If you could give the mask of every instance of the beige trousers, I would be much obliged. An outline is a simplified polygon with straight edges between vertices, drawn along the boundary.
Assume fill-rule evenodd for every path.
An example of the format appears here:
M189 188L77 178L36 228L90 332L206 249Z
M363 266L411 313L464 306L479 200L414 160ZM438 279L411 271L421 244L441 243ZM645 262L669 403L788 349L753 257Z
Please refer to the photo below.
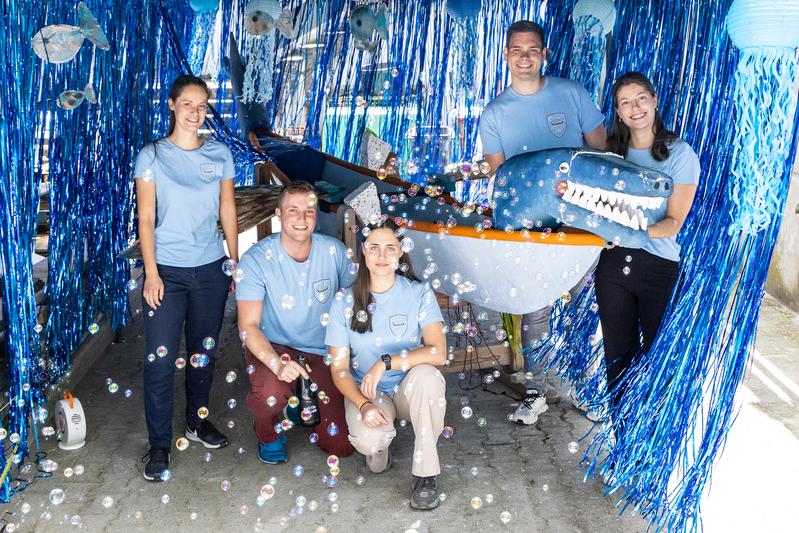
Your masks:
M373 428L365 427L357 406L345 398L345 413L349 431L349 439L354 448L366 457L367 464L372 471L379 472L385 470L388 459L388 448L397 433L393 422L398 418L411 421L415 436L412 472L415 476L423 477L434 476L441 473L436 445L443 428L446 405L444 376L433 365L423 364L411 368L401 382L396 393L389 395L379 391L373 403L385 413L391 423Z

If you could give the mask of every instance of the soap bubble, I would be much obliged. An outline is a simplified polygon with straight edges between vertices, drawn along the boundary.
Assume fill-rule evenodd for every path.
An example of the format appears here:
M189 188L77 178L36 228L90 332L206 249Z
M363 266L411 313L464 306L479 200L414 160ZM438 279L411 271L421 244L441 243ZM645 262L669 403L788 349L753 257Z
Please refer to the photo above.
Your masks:
M44 459L46 460L41 461L40 465L39 465L42 470L49 473L53 472L58 469L59 466L57 462L49 459Z
M237 263L231 259L228 259L223 262L222 266L222 270L224 274L228 276L232 276L235 271L236 271Z
M314 432L309 435L309 440L311 443L315 443L318 441L319 437L320 436L316 433Z
M334 436L338 434L339 430L338 426L335 422L331 422L327 428L327 432L330 436Z
M213 349L215 346L215 340L211 337L207 337L203 340L202 344L204 348L204 349L209 350Z
M133 391L130 389L126 389L124 392L124 394L126 398L130 398L133 394Z
M292 408L294 408L298 407L300 402L298 398L295 396L291 396L288 400L288 406Z
M175 445L178 450L181 451L185 450L189 446L189 442L187 438L183 437L179 437L176 441Z
M64 502L65 497L65 493L61 488L56 488L51 490L48 497L50 502L55 505L58 505Z
M74 472L76 476L82 476L85 470L84 466L81 464L79 464L74 467Z
M138 285L136 281L137 280L131 279L127 282L127 287L128 291L135 291Z
M461 414L464 419L468 419L472 416L473 412L471 407L467 406L464 406L461 410Z
M507 337L507 332L503 329L498 329L496 332L496 336L497 340L502 341L503 341L508 338Z
M114 383L111 383L108 387L109 392L113 394L116 393L119 389L119 388L118 384Z
M161 500L162 504L168 504L170 498L168 494L164 494L163 496L162 494Z
M328 467L332 469L332 468L337 467L339 463L339 459L338 456L334 455L329 455L327 459L327 463Z
M542 486L542 490L545 492L547 492L549 490L549 486L547 484L543 484Z
M266 401L266 405L270 407L272 407L277 404L277 399L273 396L269 396Z
M147 359L150 363L151 362L155 361L156 358L155 354L151 353L149 355L148 353Z
M74 473L73 469L70 467L66 467L63 472L64 476L68 478L72 477L72 476Z
M471 467L470 472L471 475L473 476L477 476L479 472L478 468L476 467Z
M236 400L234 398L230 398L227 403L227 406L231 409L235 408L237 404Z
M402 239L400 243L402 252L407 253L411 252L414 248L414 242L410 237L406 237Z
M487 421L486 419L481 417L482 418L478 418L477 423L478 427L483 428L487 425Z
M93 323L89 325L88 329L89 333L93 335L97 333L99 330L100 329L98 324L94 323Z
M304 472L304 467L301 465L295 465L293 468L292 472L293 476L298 478L302 476Z
M486 495L485 499L486 503L490 504L493 503L494 499L494 498L493 494L490 494L490 493Z
M295 300L294 296L288 294L284 294L281 298L281 308L288 310L292 309L295 305Z
M322 326L326 327L330 322L330 317L328 313L322 313L320 316L320 322Z
M454 433L454 431L452 427L448 426L444 426L444 427L441 434L444 438L448 439L452 437Z
M102 503L103 507L107 509L112 507L114 503L114 499L110 496L106 496L102 499Z
M508 524L511 520L512 516L510 512L506 511L504 511L500 513L500 520L502 524Z
M471 500L470 504L472 508L476 510L481 508L483 504L483 503L482 499L478 496L474 496Z
M577 442L576 442L573 441L568 444L568 449L570 453L575 453L578 451L579 447Z
M156 349L156 354L160 357L164 357L168 354L168 350L164 345L160 346Z
M356 314L356 320L359 322L364 323L367 321L368 317L367 313L363 310L359 310Z
M204 419L208 416L209 412L208 408L206 407L200 407L197 412L197 414L200 419Z
M364 484L366 480L364 476L363 475L359 475L356 479L355 481L356 485L360 486Z
M630 274L631 269L627 266L626 266L624 267L623 267L622 271L625 276Z
M227 383L232 383L236 380L237 376L236 372L231 370L226 374L226 378L225 378Z
M220 485L221 489L226 492L227 491L231 488L231 482L228 480L223 480Z
M207 354L201 353L196 353L191 356L189 361L193 368L201 368L206 366L210 363L210 359Z

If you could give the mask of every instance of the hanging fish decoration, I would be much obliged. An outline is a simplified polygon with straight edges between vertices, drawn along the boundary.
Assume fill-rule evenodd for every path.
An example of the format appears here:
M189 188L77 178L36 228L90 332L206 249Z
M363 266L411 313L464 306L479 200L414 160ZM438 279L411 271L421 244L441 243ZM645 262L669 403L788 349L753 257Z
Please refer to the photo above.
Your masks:
M70 61L76 56L86 38L99 48L103 50L110 50L110 45L106 36L95 17L91 13L84 2L80 2L77 7L79 26L63 25L52 25L41 28L30 40L35 54L46 61L57 64Z
M194 13L191 32L191 38L188 48L187 57L192 73L199 76L207 74L211 78L217 79L219 58L215 56L212 42L215 36L215 30L219 0L190 0L189 3ZM209 66L208 71L205 70L206 63L215 63ZM209 56L209 61L206 61L206 56ZM211 48L211 54L209 54L209 48Z
M367 4L363 4L351 9L349 17L349 25L355 48L359 50L370 51L374 50L377 46L379 37L388 39L387 10L386 5L381 3L374 9Z
M277 0L250 0L247 6L245 17L245 30L252 38L252 44L246 67L241 99L243 103L247 104L255 102L263 103L272 99L272 84L274 61L275 30L282 15L282 9Z
M293 23L293 16L292 11L289 7L285 8L276 22L278 31L286 38L292 40L297 37L299 27Z
M97 104L97 99L95 91L91 82L89 82L86 86L83 91L71 90L67 90L60 93L57 99L57 105L63 109L68 110L76 108L85 100L92 104Z

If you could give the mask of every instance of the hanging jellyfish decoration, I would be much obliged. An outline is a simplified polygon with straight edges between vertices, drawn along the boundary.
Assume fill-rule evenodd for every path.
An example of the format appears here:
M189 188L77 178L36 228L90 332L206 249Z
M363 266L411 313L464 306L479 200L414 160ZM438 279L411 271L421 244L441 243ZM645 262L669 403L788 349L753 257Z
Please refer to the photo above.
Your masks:
M469 159L473 156L476 127L472 114L472 108L474 104L479 39L477 31L482 5L480 0L447 0L447 13L451 20L451 41L455 52L451 54L450 89L456 110L456 144L453 156L455 160Z
M607 37L614 29L616 18L616 10L613 0L579 0L574 6L572 13L572 19L574 26L574 35L570 68L570 78L579 82L585 87L595 102L600 103L601 77L605 55Z
M213 37L217 14L217 9L219 5L219 0L190 0L189 4L194 13L191 32L192 34L187 56L192 73L198 76L202 75L209 42Z
M762 231L779 222L788 189L784 169L786 160L791 146L793 117L796 105L797 51L799 44L799 4L794 1L737 0L732 4L726 20L729 35L736 47L740 49L740 58L735 75L736 85L735 95L737 127L735 136L732 167L733 183L730 197L738 209L732 214L733 221L729 229L730 236L736 233L753 234Z
M281 7L277 0L250 0L247 5L245 17L245 30L251 37L251 44L246 66L242 94L242 103L249 104L255 102L261 104L271 100L273 92L272 82L274 67L275 31L282 13Z

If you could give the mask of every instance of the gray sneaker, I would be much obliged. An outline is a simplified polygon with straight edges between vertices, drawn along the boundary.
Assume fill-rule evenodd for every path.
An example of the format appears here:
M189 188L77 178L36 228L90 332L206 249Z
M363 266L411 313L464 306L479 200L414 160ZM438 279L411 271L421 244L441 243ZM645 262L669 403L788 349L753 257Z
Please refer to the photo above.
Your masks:
M422 510L431 510L436 508L440 504L439 493L436 483L436 476L424 477L413 476L410 506L415 509Z

